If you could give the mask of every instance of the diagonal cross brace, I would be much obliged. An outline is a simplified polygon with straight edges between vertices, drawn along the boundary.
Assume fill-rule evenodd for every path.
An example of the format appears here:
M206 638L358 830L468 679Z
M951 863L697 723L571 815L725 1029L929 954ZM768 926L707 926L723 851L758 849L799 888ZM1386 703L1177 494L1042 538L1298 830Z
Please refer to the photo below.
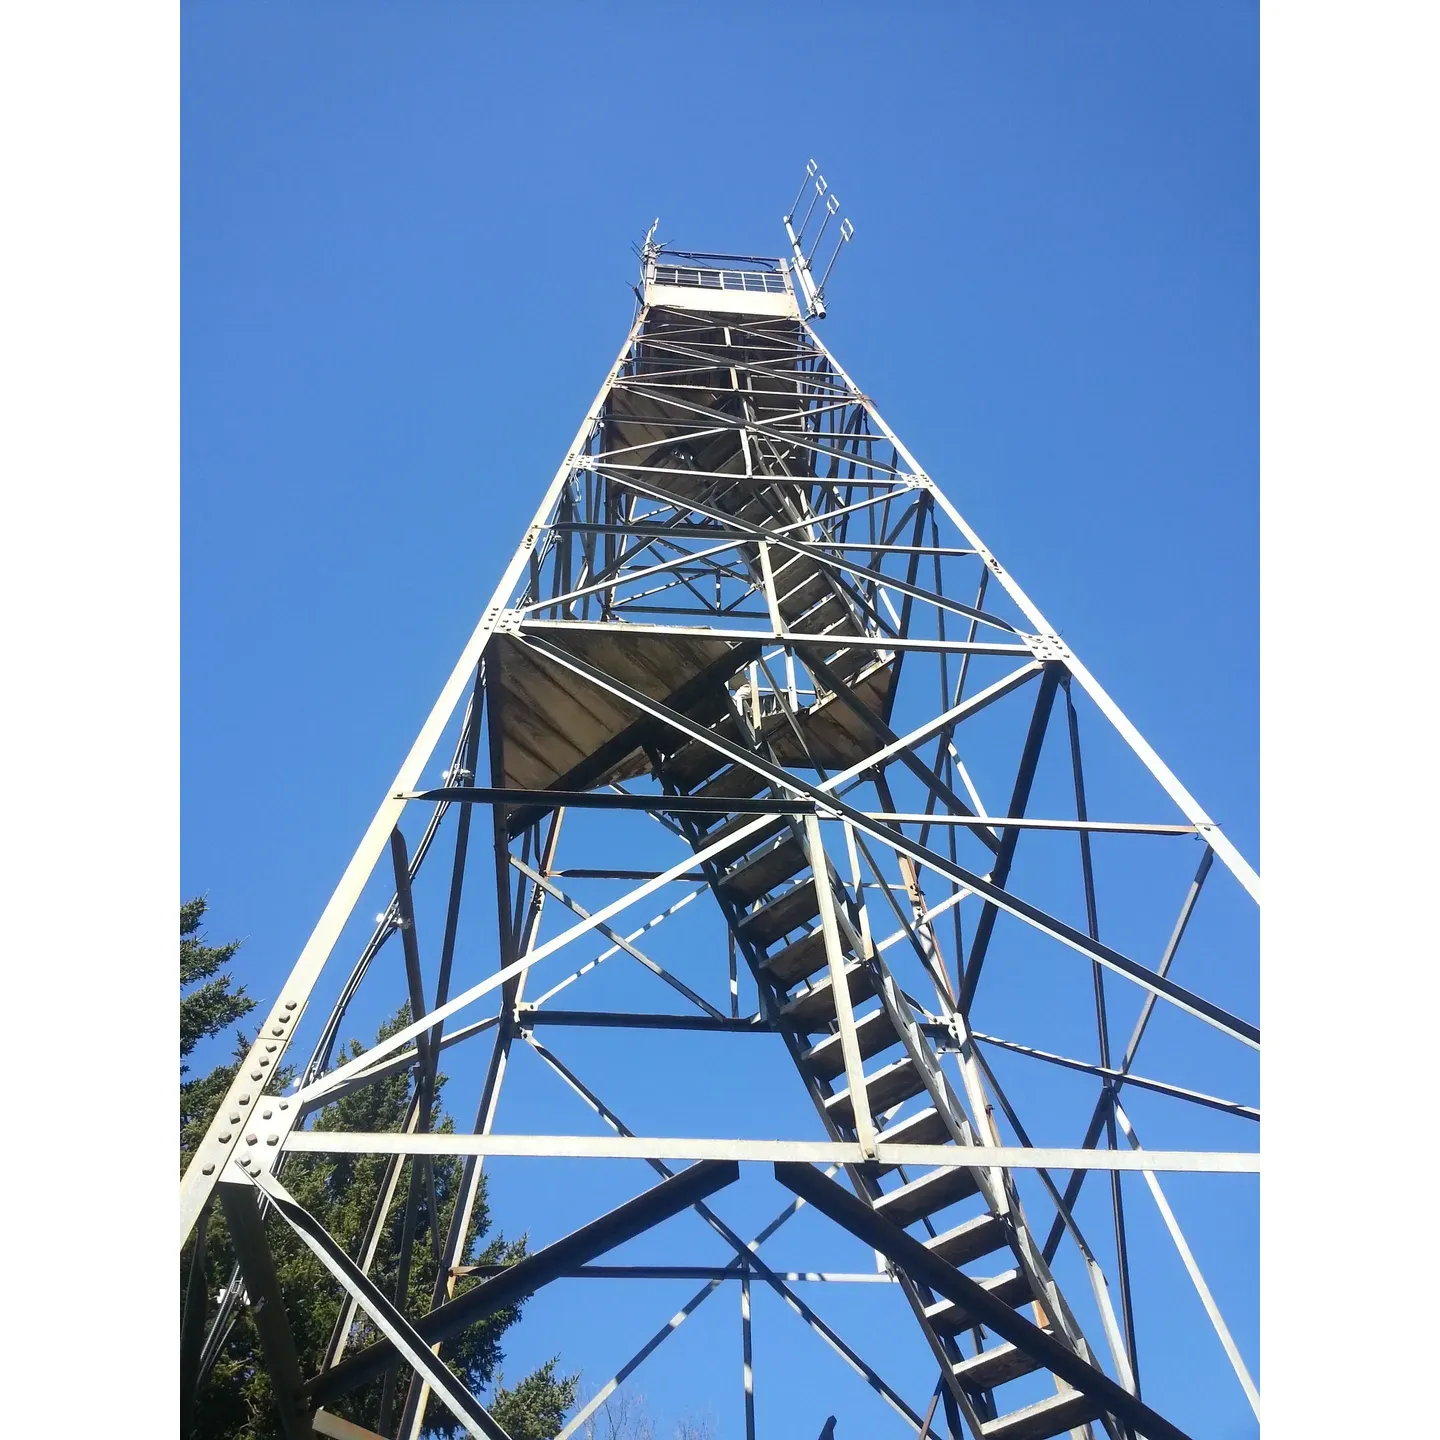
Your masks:
M410 1364L422 1373L441 1399L471 1435L493 1440L511 1440L506 1430L495 1420L458 1378L429 1351L411 1324L309 1212L299 1205L278 1180L264 1172L255 1177L255 1182L285 1220L336 1279L363 1304L377 1326Z
M1083 1358L1025 1318L964 1273L944 1261L911 1236L809 1165L777 1162L774 1169L777 1180L862 1241L885 1255L915 1280L958 1305L999 1336L1040 1361L1058 1377L1104 1405L1116 1418L1130 1424L1147 1440L1189 1440L1188 1436Z
M683 735L716 750L799 797L810 797L827 811L849 820L855 827L923 865L952 878L981 897L1091 959L1096 960L1258 1050L1260 1038L1259 1028L1171 981L931 849L909 839L898 830L877 821L830 793L811 785L771 761L726 740L595 667L531 633L518 638L530 648L665 722Z
M911 771L930 792L932 805L937 798L951 806L954 813L979 820L975 811L904 745L900 738L852 689L822 658L825 647L796 644L808 667L832 690L840 702L853 712L873 733L880 743L894 753L894 758ZM977 839L993 851L999 851L1002 842L994 838L985 827L977 827L974 832ZM997 884L1003 884L1003 877L991 872Z
M1018 818L1025 816L1059 680L1059 667L1053 663L1045 665L1006 815ZM999 912L994 904L988 903L982 909L961 980L958 1007L967 1017ZM997 857L988 877L995 886L1003 888L1007 883L1020 833L1016 826L1002 829ZM1098 936L1091 934L1090 940L1098 940Z
M258 1332L283 1435L289 1440L305 1440L311 1431L310 1410L305 1397L294 1336L288 1320L272 1254L266 1238L254 1190L249 1184L222 1181L217 1191L246 1288L255 1303L251 1312Z
M704 1203L695 1205L696 1213L735 1251L735 1263L769 1285L779 1297L899 1413L919 1427L919 1419L902 1398L758 1256L759 1247L794 1213L801 1202L797 1201L785 1209L748 1244ZM568 1066L531 1036L527 1036L529 1044L618 1135L633 1136L627 1125ZM583 1409L571 1420L557 1440L573 1434L585 1417ZM672 1173L660 1159L648 1156L648 1163L659 1173L667 1176ZM691 1304L697 1306L710 1291L708 1287ZM631 1370L643 1359L648 1349L635 1358ZM652 1342L658 1346L668 1329Z
M767 541L795 554L807 557L833 569L864 578L947 611L974 619L1010 634L1017 634L1016 627L998 617L895 577L826 552L823 544L813 544L795 540L777 529L769 529L707 507L697 500L688 500L671 494L651 483L625 473L619 478L631 488L656 500L724 523L737 530L747 532L753 542ZM596 466L597 473L609 469L625 470L626 466ZM787 477L765 476L765 480L782 479ZM728 479L743 478L726 475Z
M1259 899L1259 877L1237 848L1188 792L1077 656L1070 652L1064 661L1067 669L1190 821L1201 829L1211 847L1257 903ZM803 323L806 337L851 394L933 495L936 502L956 526L1040 635L1054 633L1051 626L1026 594L934 482L807 323Z
M647 956L611 926L600 922L595 927L602 935L688 999L713 1020L724 1021L726 1017L694 990ZM543 891L554 896L581 919L590 919L590 912L547 877L512 855L510 859L511 865Z
M426 1347L450 1338L482 1318L519 1301L553 1279L632 1238L739 1179L739 1164L734 1161L701 1161L505 1270L500 1274L429 1313L413 1325ZM393 1344L380 1340L307 1383L307 1391L314 1403L323 1403L376 1378L401 1361Z

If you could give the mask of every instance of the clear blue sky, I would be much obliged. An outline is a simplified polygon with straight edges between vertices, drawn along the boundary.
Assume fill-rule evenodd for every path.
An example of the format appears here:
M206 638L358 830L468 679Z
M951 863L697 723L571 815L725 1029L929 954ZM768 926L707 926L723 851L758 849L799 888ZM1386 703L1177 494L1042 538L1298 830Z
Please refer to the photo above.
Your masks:
M632 311L633 244L658 214L662 237L697 248L774 251L806 158L816 156L857 229L833 282L822 336L928 469L1244 853L1257 862L1258 12L1254 3L811 6L348 4L183 7L183 894L208 893L214 936L248 936L241 969L254 995L274 994L441 684L621 340ZM722 1434L738 1434L734 1300L716 1297L641 1376L659 1415L674 1415L717 1374ZM1253 1184L1173 1182L1186 1227L1224 1210L1233 1224L1201 1257L1249 1359L1255 1360ZM1157 1354L1154 1386L1198 1436L1252 1435L1248 1408L1202 1327L1195 1354ZM685 1298L663 1286L613 1340L536 1303L516 1339L515 1369L555 1350L597 1380ZM761 1296L767 1358L757 1374L762 1424L808 1426L814 1406L782 1409L786 1357L845 1400L855 1391L828 1353ZM506 1222L546 1239L584 1215L562 1206ZM1197 1309L1159 1237L1156 1279ZM805 1293L843 1328L856 1298Z

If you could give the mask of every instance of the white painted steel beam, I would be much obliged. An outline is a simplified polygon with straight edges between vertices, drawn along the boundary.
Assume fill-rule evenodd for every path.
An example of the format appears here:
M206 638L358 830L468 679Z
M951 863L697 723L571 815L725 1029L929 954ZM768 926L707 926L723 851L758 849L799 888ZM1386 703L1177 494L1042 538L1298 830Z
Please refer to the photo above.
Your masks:
M795 1162L859 1166L871 1159L856 1142L613 1136L420 1134L324 1131L293 1131L282 1148L307 1153L458 1155L607 1159L730 1160L754 1163ZM975 1146L886 1144L881 1131L873 1157L881 1165L948 1168L1048 1169L1053 1168L1208 1173L1260 1173L1260 1156L1253 1152L1163 1151L1110 1151L1064 1147Z

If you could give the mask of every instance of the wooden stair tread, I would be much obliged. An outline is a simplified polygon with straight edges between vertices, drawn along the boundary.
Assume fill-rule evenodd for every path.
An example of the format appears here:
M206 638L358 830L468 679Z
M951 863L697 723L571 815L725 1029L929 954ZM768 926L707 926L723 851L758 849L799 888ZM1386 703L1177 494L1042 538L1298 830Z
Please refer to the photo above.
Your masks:
M874 1207L877 1213L903 1227L909 1225L977 1192L978 1182L969 1167L957 1166L935 1169L880 1197ZM967 1147L956 1146L957 1155Z
M977 1282L995 1297L1014 1307L1027 1303L1034 1298L1027 1278L1018 1267ZM948 1299L943 1299L925 1308L925 1316L937 1330L953 1334L979 1323L965 1308Z
M867 1077L866 1093L872 1115L921 1093L925 1087L909 1056L905 1056ZM849 1091L845 1088L825 1101L826 1112L838 1125L854 1129L853 1106Z
M952 1366L952 1372L967 1388L980 1391L990 1390L1043 1368L1041 1362L1029 1353L1008 1342L1000 1342ZM1046 1334L1054 1333L1047 1328Z
M862 1060L866 1059L898 1043L900 1039L885 1009L881 1006L856 1019L856 1037ZM844 1073L845 1067L841 1037L838 1031L827 1036L805 1052L802 1058L808 1069L821 1078L829 1080Z
M1105 1412L1102 1405L1078 1391L1066 1389L1026 1407L982 1424L981 1433L983 1440L1048 1440L1098 1418Z
M787 988L827 967L828 962L822 930L818 927L763 960L761 968L782 988ZM842 931L841 942L843 948L846 944ZM847 955L854 954L846 948Z
M981 1215L958 1225L923 1243L939 1257L957 1268L1006 1246L1009 1241L1009 1231L1003 1218L987 1210Z
M790 999L782 1008L782 1017L813 1030L825 1028L837 1018L831 977L826 973L805 990ZM869 998L874 994L873 975L869 966L858 960L852 960L843 970L847 989L853 1005Z
M750 941L762 944L769 943L791 930L798 928L818 914L819 903L813 876L783 892L758 909L743 916L737 926Z
M719 886L728 898L737 903L748 904L793 878L808 866L808 859L798 839L792 833L765 849L749 852L745 858L729 870Z

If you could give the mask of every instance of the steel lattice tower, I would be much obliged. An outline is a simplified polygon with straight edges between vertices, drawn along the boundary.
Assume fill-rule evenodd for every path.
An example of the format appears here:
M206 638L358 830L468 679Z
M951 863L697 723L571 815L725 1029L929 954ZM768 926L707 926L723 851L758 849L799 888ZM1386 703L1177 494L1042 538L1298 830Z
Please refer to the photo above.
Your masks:
M893 1409L897 1432L996 1437L1183 1435L1145 1402L1121 1172L1148 1187L1240 1384L1259 1413L1253 1382L1160 1186L1157 1171L1255 1171L1252 1150L1142 1149L1124 1091L1164 1096L1173 1111L1256 1121L1255 1107L1132 1069L1147 1028L1188 1027L1220 1054L1258 1049L1257 1026L1176 978L1184 934L1217 887L1250 908L1258 877L903 445L814 333L825 303L808 261L835 206L811 163L780 259L674 252L647 236L635 321L485 611L269 1015L181 1185L181 1246L221 1203L240 1263L217 1312L194 1265L182 1334L182 1383L194 1388L247 1294L287 1435L369 1436L324 1407L385 1373L387 1435L415 1440L429 1406L444 1405L475 1436L506 1433L445 1365L445 1342L489 1314L549 1285L694 1277L702 1286L684 1316L719 1287L740 1290L745 1425L753 1437L751 1288L771 1290ZM542 1234L526 1259L457 1294L467 1221L487 1155L564 1162L575 1194L589 1195L591 1167L639 1161L659 1180L560 1239ZM903 1298L915 1342L933 1355L934 1393L903 1396L800 1295L809 1273L772 1270L763 1246L805 1203L877 1267L823 1278L877 1283ZM407 1314L284 1188L284 1157L305 1151L389 1156L377 1227L403 1214L405 1244L435 1244L442 1273L428 1314ZM301 1374L265 1235L291 1226L384 1339L349 1353L343 1324L319 1375ZM1087 1090L1088 1124L1067 1150L1045 1148L997 1071L1003 1061ZM312 1124L328 1102L400 1072L412 1076L411 1121L402 1133L358 1134ZM449 1070L472 1060L478 1104L470 1133L425 1133L441 1053ZM414 1022L353 1060L335 1048L359 994L408 1005ZM1090 1060L1040 1050L1015 1021L1042 1001L1089 1032ZM461 1200L427 1239L427 1156L465 1156ZM728 1187L769 1186L785 1207L756 1235L724 1219ZM269 1084L306 1012L326 1016L298 1084L281 1095ZM548 1122L505 1126L501 1101L541 1070L564 1084L520 1112ZM1100 935L1132 911L1164 923L1139 958ZM373 887L392 897L348 966L335 953L363 919ZM658 1087L693 1126L657 1137L646 1113ZM596 1265L614 1248L652 1235L664 1262ZM560 1435L571 1436L633 1366L590 1395ZM605 1058L603 1074L561 1057L573 1036ZM761 1049L773 1108L729 1075L756 1075ZM652 1041L669 1046L663 1072L631 1062Z

